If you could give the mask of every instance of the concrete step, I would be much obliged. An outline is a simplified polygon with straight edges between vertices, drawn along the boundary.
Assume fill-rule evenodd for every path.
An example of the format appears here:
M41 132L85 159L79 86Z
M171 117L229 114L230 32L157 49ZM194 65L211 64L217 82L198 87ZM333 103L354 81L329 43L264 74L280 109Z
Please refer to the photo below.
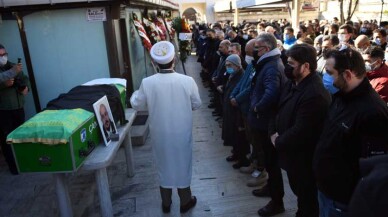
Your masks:
M149 121L147 117L147 120L144 125L133 125L131 128L131 137L132 145L136 146L140 146L144 145L149 133ZM143 115L148 115L148 113L146 112L138 112L137 114L138 116Z

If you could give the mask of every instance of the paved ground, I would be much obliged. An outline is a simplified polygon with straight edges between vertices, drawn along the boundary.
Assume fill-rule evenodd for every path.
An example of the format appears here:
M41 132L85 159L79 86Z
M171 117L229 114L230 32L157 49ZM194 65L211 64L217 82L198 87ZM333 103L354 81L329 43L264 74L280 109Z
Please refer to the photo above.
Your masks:
M257 216L257 210L268 202L269 198L258 198L251 195L252 188L246 187L246 182L250 176L240 173L232 168L231 163L225 162L225 157L230 154L230 147L223 146L220 138L221 132L219 125L211 115L211 110L206 107L209 103L208 92L203 86L198 73L200 69L195 57L190 57L186 65L187 73L197 81L203 103L202 109L194 112L194 154L192 188L192 193L198 197L198 204L193 210L184 215L179 214L179 199L174 191L172 210L170 214L162 214L156 173L153 163L151 151L151 145L148 141L144 146L134 147L135 165L135 176L131 178L126 177L126 167L123 149L120 149L114 162L108 169L111 195L113 203L114 217L148 217L171 216L210 217L250 217ZM26 174L15 176L9 174L2 155L0 157L0 217L53 217L59 215L52 175L48 174ZM75 217L95 217L100 216L98 197L93 172L80 171L75 174L70 174L68 177L70 196ZM286 194L284 198L286 210L284 214L279 215L276 217L290 217L295 215L296 201L285 178L285 188Z

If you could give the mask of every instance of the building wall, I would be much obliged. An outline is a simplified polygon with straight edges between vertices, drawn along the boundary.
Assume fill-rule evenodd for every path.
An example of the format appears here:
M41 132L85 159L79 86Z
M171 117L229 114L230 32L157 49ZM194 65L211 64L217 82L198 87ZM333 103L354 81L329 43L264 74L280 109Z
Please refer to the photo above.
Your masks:
M86 19L86 9L69 9L63 10L43 11L32 13L24 17L24 24L31 57L32 65L35 77L41 108L45 108L48 102L57 97L59 94L68 92L71 88L97 78L110 77L104 31L103 22L88 22ZM12 21L3 20L0 26L0 41L5 42L8 47L10 53L19 55L17 56L12 56L13 60L20 56L24 59L20 41L19 33L17 29L16 21ZM28 101L26 108L27 118L36 112Z
M179 10L181 17L185 10L189 8L192 8L197 11L196 12L200 14L199 18L199 22L205 22L207 21L206 10L206 3L182 3L181 5L180 3L180 8ZM198 19L197 20L198 22Z

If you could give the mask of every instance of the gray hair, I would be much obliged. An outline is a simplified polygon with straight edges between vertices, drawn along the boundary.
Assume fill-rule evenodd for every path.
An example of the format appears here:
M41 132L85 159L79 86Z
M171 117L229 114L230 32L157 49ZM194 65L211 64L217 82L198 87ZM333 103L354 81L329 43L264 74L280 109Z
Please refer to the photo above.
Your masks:
M274 35L270 33L264 32L261 33L256 37L257 41L263 42L265 45L266 46L272 50L276 48L277 48L277 41Z
M225 38L225 35L223 31L216 31L216 36L223 39Z

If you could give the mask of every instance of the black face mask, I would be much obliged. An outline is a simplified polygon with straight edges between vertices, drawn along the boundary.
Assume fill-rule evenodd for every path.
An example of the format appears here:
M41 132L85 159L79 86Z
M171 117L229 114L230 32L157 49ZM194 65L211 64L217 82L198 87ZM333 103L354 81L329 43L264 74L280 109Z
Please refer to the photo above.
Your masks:
M295 77L293 73L294 69L294 67L293 67L288 64L286 64L284 71L285 74L288 79L293 80L295 79Z
M259 59L260 57L258 54L259 50L257 49L253 49L253 56L255 64Z

